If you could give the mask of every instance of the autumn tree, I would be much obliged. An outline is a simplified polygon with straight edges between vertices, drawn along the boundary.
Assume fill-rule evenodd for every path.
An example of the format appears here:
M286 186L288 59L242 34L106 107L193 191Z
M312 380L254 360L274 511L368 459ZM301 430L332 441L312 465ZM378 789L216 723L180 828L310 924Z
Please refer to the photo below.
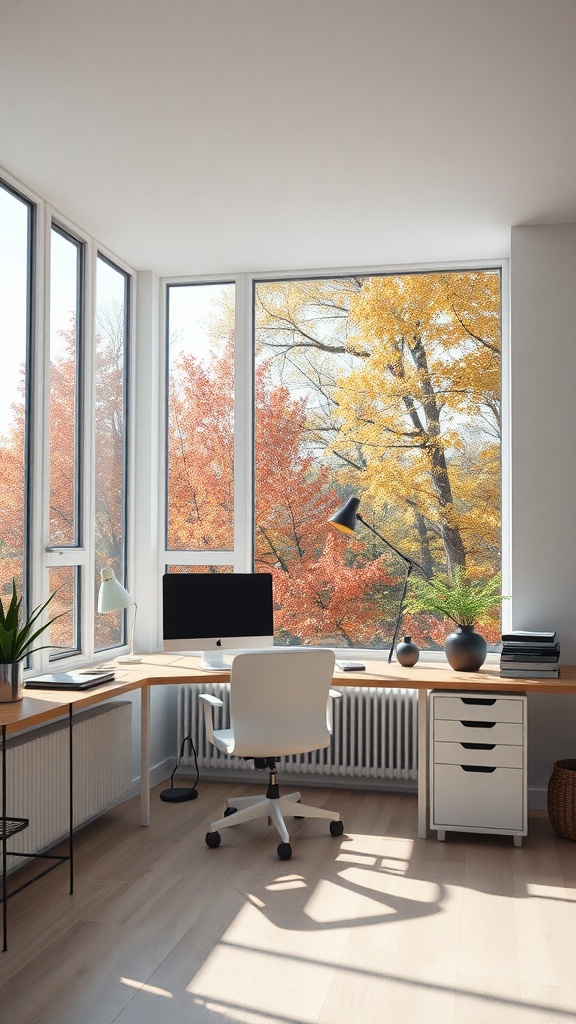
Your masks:
M373 642L375 614L374 587L395 582L378 561L364 560L356 552L356 565L345 566L352 550L344 539L331 534L326 521L338 500L327 473L311 455L306 437L307 400L292 399L286 387L271 383L269 366L262 361L258 368L255 387L256 425L255 450L257 488L255 518L255 569L273 573L276 608L276 635L286 643L303 640L351 645L361 637ZM233 340L230 334L223 345L213 352L208 369L200 357L183 352L175 361L171 375L169 425L168 539L172 549L231 549L233 541Z
M96 534L95 539L97 565L111 565L120 573L123 567L124 545L124 478L126 435L125 424L124 374L125 358L125 310L121 303L113 300L98 306L96 322L95 413L97 427L95 439L95 497L96 501L95 520Z
M496 570L499 560L499 510L500 348L499 276L491 271L379 276L374 277L263 283L258 286L258 339L261 351L274 355L277 376L294 387L307 387L315 396L307 428L309 440L323 450L344 493L359 492L376 519L382 515L389 529L392 522L396 541L428 569L439 568L452 572L458 564L480 574Z
M93 586L97 582L97 569L108 563L121 572L122 562L124 517L123 512L124 420L124 339L123 312L114 302L98 308L95 385L97 430L95 440L95 503L96 563ZM77 373L75 317L72 313L69 327L58 332L58 344L52 354L50 369L49 438L50 474L50 541L54 546L75 544L76 490L76 399ZM21 586L24 547L25 489L25 392L23 367L20 394L13 402L11 428L0 444L2 483L0 491L0 556L2 563L4 587L15 575ZM73 570L69 567L50 569L50 589L59 588L56 611L70 611L74 604ZM103 647L118 641L118 626L111 616L98 616L96 623L96 644ZM51 641L53 645L67 647L72 641L73 621L71 612L52 626Z
M25 527L25 432L24 409L24 376L22 370L21 381L18 393L11 402L11 420L7 435L0 438L0 560L2 597L10 597L12 578L16 579L18 587L22 588Z

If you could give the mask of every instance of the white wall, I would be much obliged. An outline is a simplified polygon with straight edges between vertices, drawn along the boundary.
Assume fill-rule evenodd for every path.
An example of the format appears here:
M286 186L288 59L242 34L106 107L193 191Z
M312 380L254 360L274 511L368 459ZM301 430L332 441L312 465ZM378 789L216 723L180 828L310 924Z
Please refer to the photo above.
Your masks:
M576 468L574 415L576 408L576 225L514 227L511 238L511 482L512 628L556 629L561 645L561 663L576 664ZM576 697L533 695L529 696L529 806L546 806L546 785L555 759L576 756Z
M150 652L158 649L157 599L160 587L159 544L158 522L160 489L159 472L160 417L158 384L161 345L159 280L153 272L139 272L137 278L137 297L135 355L131 376L133 383L131 398L135 405L136 441L133 454L134 474L134 520L132 526L136 556L133 568L133 592L138 608L134 649L138 652ZM176 762L177 722L177 686L156 686L151 691L151 718L150 761L153 785L170 776ZM133 701L136 712L133 716L132 737L133 779L138 777L140 769L140 719L138 694Z

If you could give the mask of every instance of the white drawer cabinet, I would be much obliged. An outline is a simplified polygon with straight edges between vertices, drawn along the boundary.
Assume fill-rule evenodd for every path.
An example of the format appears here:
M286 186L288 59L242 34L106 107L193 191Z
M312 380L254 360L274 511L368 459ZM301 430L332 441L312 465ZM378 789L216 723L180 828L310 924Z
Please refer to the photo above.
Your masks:
M492 694L475 693L433 692L430 699L430 827L437 831L438 839L444 840L446 831L463 831L511 834L517 847L521 845L523 835L527 835L527 699L523 694L501 696Z

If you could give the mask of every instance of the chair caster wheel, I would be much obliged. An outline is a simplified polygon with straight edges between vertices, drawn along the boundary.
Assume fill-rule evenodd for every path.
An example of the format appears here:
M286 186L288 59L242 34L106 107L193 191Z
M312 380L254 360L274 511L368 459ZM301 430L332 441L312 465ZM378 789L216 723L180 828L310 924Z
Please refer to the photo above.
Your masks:
M233 814L237 813L237 808L233 807L227 807L224 812L224 817L227 817Z
M221 842L221 838L220 833L216 831L217 832L207 832L205 839L206 843L209 848L215 848L219 847Z
M292 849L290 843L280 843L277 848L277 852L279 859L283 860L287 860L291 859L292 855Z
M340 820L337 820L330 822L330 832L332 836L338 836L343 834L344 828L343 822Z

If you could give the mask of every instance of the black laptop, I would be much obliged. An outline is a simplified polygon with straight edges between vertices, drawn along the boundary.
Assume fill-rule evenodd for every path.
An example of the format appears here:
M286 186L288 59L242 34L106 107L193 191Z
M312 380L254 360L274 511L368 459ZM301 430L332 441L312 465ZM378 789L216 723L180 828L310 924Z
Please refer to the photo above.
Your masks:
M114 680L115 675L113 670L87 670L68 672L62 672L45 674L26 680L24 684L26 689L63 690L79 691L89 689Z

